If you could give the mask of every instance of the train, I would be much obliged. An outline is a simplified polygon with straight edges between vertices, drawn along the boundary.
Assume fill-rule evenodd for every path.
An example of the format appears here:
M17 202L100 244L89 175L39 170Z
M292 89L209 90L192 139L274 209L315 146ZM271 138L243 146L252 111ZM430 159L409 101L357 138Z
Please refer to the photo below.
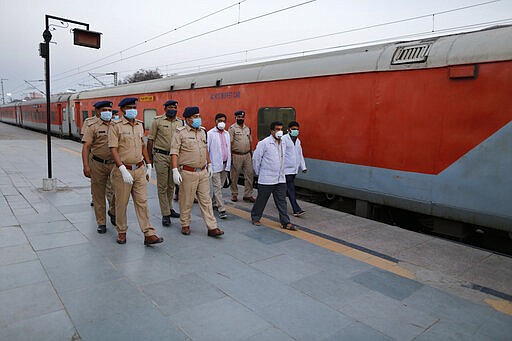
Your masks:
M235 66L123 85L51 96L51 129L53 134L64 137L79 138L85 118L94 115L93 103L99 100L111 100L115 105L124 97L138 97L138 117L148 130L154 117L162 113L163 103L169 99L178 100L181 109L187 106L199 106L205 127L214 126L214 114L221 112L228 114L228 124L235 122L233 113L238 110L246 111L246 123L251 127L254 143L269 135L269 123L277 120L286 123L296 119L300 124L300 136L309 172L297 176L297 185L305 189L355 200L356 208L363 213L370 205L382 205L458 222L500 230L512 235L512 178L508 173L512 168L512 25L505 25L480 30L405 41L398 41L317 54ZM46 132L46 105L44 99L0 105L0 121Z

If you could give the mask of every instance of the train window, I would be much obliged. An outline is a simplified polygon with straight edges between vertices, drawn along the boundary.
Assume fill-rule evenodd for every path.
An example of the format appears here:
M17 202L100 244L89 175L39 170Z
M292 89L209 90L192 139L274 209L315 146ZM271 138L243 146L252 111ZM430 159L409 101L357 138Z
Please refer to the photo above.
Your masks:
M288 123L296 119L296 113L294 108L288 107L263 107L258 110L258 133L257 131L258 140L261 140L266 137L270 134L270 124L274 121L279 121L283 122L285 128L287 127Z
M82 113L82 122L86 121L84 120L88 118L88 112L87 110L83 110Z
M149 130L151 126L153 120L156 116L157 115L157 111L154 109L144 109L144 124L145 130Z

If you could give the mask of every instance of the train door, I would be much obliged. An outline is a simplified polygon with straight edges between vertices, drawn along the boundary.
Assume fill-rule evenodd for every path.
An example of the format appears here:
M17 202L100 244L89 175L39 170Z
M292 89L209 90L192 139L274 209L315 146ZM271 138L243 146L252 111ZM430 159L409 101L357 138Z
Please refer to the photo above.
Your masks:
M288 123L296 120L296 113L294 108L290 107L263 107L258 110L258 127L257 136L259 141L270 135L270 124L275 121L283 122L284 126L283 127L284 131L288 127Z
M23 118L22 114L21 105L16 103L15 108L16 123L18 126L22 126L23 124Z
M144 125L145 131L149 131L150 128L154 118L156 117L157 113L156 109L144 109L143 116Z
M62 103L58 103L57 106L57 110L55 122L58 126L58 131L61 137L62 137L63 133L62 128Z

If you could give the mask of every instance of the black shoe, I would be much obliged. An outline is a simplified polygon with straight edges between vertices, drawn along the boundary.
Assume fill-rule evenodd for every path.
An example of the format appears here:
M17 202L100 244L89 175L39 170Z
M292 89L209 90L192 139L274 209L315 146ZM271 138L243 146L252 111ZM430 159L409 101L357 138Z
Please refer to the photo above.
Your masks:
M170 219L171 215L167 215L169 216L163 216L162 219L162 225L167 227L170 226L171 226L171 221Z
M170 217L175 218L180 218L180 214L175 211L172 209L171 208Z
M114 226L116 226L116 216L113 214L109 212L111 211L107 211L108 214L110 218L111 224Z
M222 219L226 219L227 217L226 211L219 211L219 218Z
M107 233L106 232L106 225L98 225L97 228L97 232L101 234Z

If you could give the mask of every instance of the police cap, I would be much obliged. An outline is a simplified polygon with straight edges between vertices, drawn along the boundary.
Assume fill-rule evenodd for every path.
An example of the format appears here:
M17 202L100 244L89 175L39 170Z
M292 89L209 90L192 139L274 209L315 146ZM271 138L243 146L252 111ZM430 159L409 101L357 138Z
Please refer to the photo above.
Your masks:
M167 106L173 105L177 106L178 105L178 101L173 100L169 100L164 103L164 107Z
M112 105L113 105L111 101L107 101L106 100L102 101L99 101L93 104L93 106L97 109L99 109L105 107L112 107Z
M242 110L238 110L240 111L237 111L233 114L236 116L245 116L245 112Z
M183 113L183 117L188 118L194 115L199 113L199 107L186 107Z
M130 98L125 98L119 102L119 107L122 107L128 105L136 104L135 102L139 99L135 98L132 98L128 97Z

